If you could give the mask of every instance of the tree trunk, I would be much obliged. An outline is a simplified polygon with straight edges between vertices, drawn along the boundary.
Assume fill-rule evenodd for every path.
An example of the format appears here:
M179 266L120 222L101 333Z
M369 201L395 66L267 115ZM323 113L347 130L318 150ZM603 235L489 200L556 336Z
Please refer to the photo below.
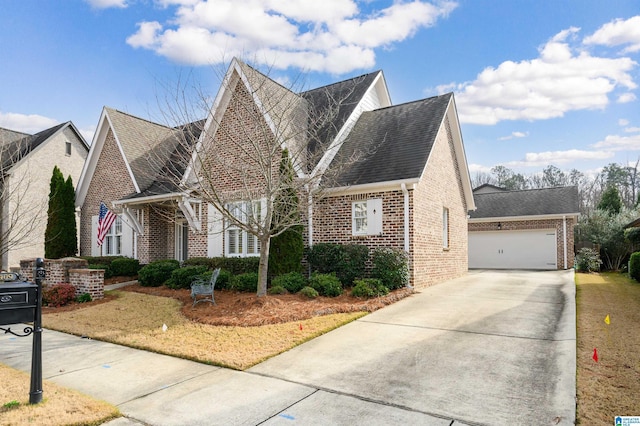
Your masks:
M268 266L269 258L270 239L270 235L260 238L260 257L259 268L258 275L259 273L257 295L258 297L265 296L267 291Z

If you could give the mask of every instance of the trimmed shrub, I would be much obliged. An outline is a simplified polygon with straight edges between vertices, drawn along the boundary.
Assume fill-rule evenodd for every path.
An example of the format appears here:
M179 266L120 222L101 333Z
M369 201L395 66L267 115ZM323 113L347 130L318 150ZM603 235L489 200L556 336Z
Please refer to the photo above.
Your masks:
M74 286L68 283L59 283L54 285L46 287L43 291L43 304L47 306L58 307L66 305L71 302L75 300L75 292L76 290Z
M152 287L162 286L171 276L172 271L179 268L179 262L176 260L159 260L151 263L141 268L138 273L138 280L141 286Z
M277 285L279 286L274 286L268 289L268 293L273 295L282 294L288 294L288 292L283 286Z
M343 290L342 285L337 277L333 274L324 274L314 273L309 280L309 286L315 289L320 295L330 297L336 297L342 294Z
M632 254L631 254L629 262L629 276L633 279L637 281L640 281L640 252L636 252Z
M179 268L172 271L170 279L166 282L166 286L173 289L186 289L190 288L190 284L196 276L199 276L207 271L207 268L204 266L186 266L188 267Z
M319 296L319 293L313 288L309 286L304 286L298 293L308 298L313 299Z
M599 271L602 261L599 254L596 250L589 248L584 248L580 249L575 259L576 269L581 272L595 272Z
M136 276L140 268L140 264L138 259L134 259L125 257L120 257L122 258L117 258L112 261L109 268L111 272L112 276Z
M371 272L371 277L380 279L389 290L393 290L404 287L409 285L409 278L408 255L403 250L389 247L375 248L372 253L372 262L373 266Z
M296 272L289 272L289 273L277 276L272 281L272 286L281 286L285 288L288 292L292 293L296 293L300 290L307 285L307 281L303 274Z
M102 264L89 264L87 269L104 269L104 277L105 279L110 278L112 277L111 270L109 266L110 265Z
M259 263L259 257L246 257L242 258L236 257L220 257L210 258L199 257L187 259L183 263L184 266L206 266L211 270L219 268L229 271L232 275L236 275L251 272L258 273Z
M337 276L343 285L347 286L351 286L356 278L362 278L365 276L366 264L369 258L369 249L367 246L354 244L349 244L347 245L343 245L343 256L338 266L336 273Z
M314 272L318 272L323 274L335 272L337 266L342 260L344 252L341 245L330 243L317 243L308 249L307 255L307 259L313 273Z
M243 292L257 292L258 282L258 273L249 272L249 273L234 275L231 279L230 286L232 290Z
M84 293L76 297L76 301L79 303L85 303L90 302L92 301L92 297L90 293Z
M354 281L354 286L351 292L351 296L358 297L369 298L383 296L389 293L389 289L383 285L381 280L377 279L370 278L366 279L358 280Z
M341 283L346 286L350 286L356 278L362 278L365 274L366 263L369 257L369 250L367 246L354 244L345 245L329 243L317 243L308 250L307 258L313 272L326 273L335 273Z

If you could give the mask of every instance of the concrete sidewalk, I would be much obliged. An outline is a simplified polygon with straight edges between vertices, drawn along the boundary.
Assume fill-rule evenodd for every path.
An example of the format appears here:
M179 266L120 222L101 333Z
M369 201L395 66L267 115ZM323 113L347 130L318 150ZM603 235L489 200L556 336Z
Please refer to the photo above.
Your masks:
M70 335L45 329L43 333L43 375L44 379L116 405L125 417L108 422L108 426L145 425L287 425L365 424L370 425L411 424L442 426L461 423L386 404L275 378L211 366L176 358ZM31 363L31 337L19 338L0 334L0 362L14 368L29 372Z
M276 425L287 424L321 425L332 424L369 425L405 424L410 425L492 425L573 424L575 417L575 290L572 271L546 272L473 272L462 278L437 285L304 344L243 372L226 369L46 330L43 334L43 370L45 379L117 405L126 418L112 421L108 425ZM0 362L25 371L30 369L31 339L1 335L0 340Z

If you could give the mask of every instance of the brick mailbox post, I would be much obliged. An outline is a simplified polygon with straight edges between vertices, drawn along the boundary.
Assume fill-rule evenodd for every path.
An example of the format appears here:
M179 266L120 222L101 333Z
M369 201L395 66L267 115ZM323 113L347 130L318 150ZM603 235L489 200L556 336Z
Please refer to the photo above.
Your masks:
M29 404L36 404L42 401L42 347L41 342L42 328L41 319L42 297L42 282L45 277L44 260L38 257L34 271L35 283L22 281L17 273L0 273L0 330L21 337L33 335L30 397ZM31 322L33 326L26 325L21 334L1 326Z

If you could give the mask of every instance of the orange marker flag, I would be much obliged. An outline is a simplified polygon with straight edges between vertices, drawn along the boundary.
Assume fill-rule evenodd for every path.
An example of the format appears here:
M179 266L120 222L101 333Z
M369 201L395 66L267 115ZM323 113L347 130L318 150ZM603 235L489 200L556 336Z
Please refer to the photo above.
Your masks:
M299 324L299 329L302 330L303 328L302 324Z
M592 357L595 362L598 362L598 357L597 350L598 349L594 348L593 356Z
M611 316L607 315L604 320L604 321L608 326L610 323L610 317Z

